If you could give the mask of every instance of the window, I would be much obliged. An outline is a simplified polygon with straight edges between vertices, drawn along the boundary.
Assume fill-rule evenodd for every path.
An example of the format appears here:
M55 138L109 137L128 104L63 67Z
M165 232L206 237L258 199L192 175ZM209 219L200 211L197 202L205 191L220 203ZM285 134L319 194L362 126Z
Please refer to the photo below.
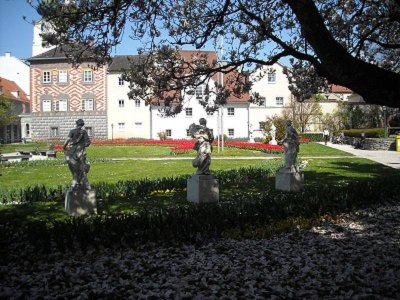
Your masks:
M270 72L272 73L268 73L267 77L268 79L268 83L275 83L276 81L276 73L274 72Z
M229 107L227 108L228 116L234 116L235 114L235 108L231 107Z
M142 127L142 122L135 122L135 127L140 128Z
M166 134L167 137L171 137L172 135L172 130L171 129L167 129L165 130Z
M140 101L141 100L137 99L135 101L135 107L140 107Z
M59 70L58 75L58 82L61 83L67 83L68 81L68 74L67 70Z
M87 83L93 82L93 71L91 70L84 70L84 74L83 74L84 76L83 81Z
M30 135L30 126L31 125L27 124L25 126L25 132L27 137L31 136Z
M199 86L197 86L195 92L196 99L203 99L203 86L201 85Z
M49 71L43 71L42 78L42 82L45 83L51 83L51 72Z
M207 111L206 114L207 112L207 116L213 116L214 115L214 111Z
M55 111L67 111L67 99L60 99L55 102Z
M118 77L118 84L119 86L123 86L124 84L124 79L123 81L122 77Z
M234 135L234 129L228 129L228 135L229 137L233 137Z
M42 111L45 112L50 112L51 110L51 100L49 99L44 99L46 100L42 100Z
M121 122L119 123L118 124L118 130L120 131L124 131L125 129L125 123Z
M260 101L259 105L261 106L265 106L266 102L266 98L264 97L260 97Z
M259 122L259 130L265 130L265 122Z
M53 137L57 137L59 134L59 128L57 127L51 127L50 130L50 136Z
M186 129L186 136L189 137L191 136L190 133L189 129Z
M186 108L186 115L187 117L191 117L193 112L192 108Z
M283 105L284 103L283 97L276 97L276 105Z
M124 99L122 99L118 100L119 109L120 108L124 108L124 103L125 105Z
M89 98L86 98L82 99L82 110L85 111L93 111L94 107L93 103L94 101L94 100Z
M85 130L87 131L88 136L92 136L93 135L93 131L92 127L85 126Z

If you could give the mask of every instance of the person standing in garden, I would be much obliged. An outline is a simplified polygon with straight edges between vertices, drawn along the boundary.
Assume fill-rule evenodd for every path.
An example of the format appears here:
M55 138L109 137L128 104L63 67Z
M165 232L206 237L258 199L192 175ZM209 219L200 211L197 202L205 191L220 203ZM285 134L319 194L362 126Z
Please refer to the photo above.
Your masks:
M329 135L330 135L328 128L324 128L323 132L323 136L325 144L326 146L329 139Z

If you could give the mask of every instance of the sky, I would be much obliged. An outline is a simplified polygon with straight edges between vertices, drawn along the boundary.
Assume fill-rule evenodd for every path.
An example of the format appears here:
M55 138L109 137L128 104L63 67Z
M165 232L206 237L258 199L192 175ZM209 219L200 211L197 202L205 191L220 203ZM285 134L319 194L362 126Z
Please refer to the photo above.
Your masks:
M31 21L38 20L39 16L35 10L24 0L0 0L0 55L4 55L5 52L11 52L11 55L21 59L31 58L32 54L33 32L33 26L28 22ZM129 38L129 34L125 34L121 44L114 51L111 55L120 54L118 55L129 54L137 54L136 50L139 45ZM22 19L25 15L26 20Z

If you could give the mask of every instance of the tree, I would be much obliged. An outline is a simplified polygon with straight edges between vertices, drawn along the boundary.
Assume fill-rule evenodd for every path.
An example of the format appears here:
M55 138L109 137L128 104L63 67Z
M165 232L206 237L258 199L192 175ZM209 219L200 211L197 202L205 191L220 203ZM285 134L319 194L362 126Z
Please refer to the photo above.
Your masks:
M317 123L320 116L322 116L322 111L321 107L315 95L314 97L300 102L292 98L291 102L289 107L285 108L286 112L284 112L288 117L292 119L295 128L298 128L301 133L304 133L307 129L308 125Z
M15 121L17 117L12 101L11 101L2 95L0 95L0 127L9 125Z
M138 97L151 91L157 96L170 95L171 90L179 91L184 87L196 85L219 72L229 73L233 70L238 70L237 75L258 65L271 65L284 57L292 57L292 74L302 74L302 78L295 77L291 82L292 89L306 78L322 77L326 80L314 80L311 85L297 91L298 100L304 100L324 86L326 81L346 87L361 95L367 103L400 108L400 58L400 0L236 0L215 1L211 0L66 0L38 0L33 4L46 22L50 23L54 31L46 35L46 41L56 45L83 45L95 52L97 63L106 63L113 48L120 43L123 35L130 28L129 36L142 42L140 53L147 53L142 65L134 67L135 77L127 75L126 79L131 79L132 87L140 85L140 89L133 90L132 97ZM182 62L176 51L180 47L192 46L199 50L208 47L218 48L223 39L224 45L224 55L217 60L209 61L203 58L195 59L189 64ZM251 87L245 79L238 80L234 93L245 92ZM75 49L71 56L78 59L84 51ZM157 71L150 66L158 66Z

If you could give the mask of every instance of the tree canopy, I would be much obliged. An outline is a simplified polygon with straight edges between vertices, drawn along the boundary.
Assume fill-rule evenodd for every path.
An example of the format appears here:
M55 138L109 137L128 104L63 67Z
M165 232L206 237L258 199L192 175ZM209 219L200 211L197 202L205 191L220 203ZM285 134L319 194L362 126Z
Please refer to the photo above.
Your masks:
M150 92L160 95L189 86L194 86L220 72L227 74L234 70L241 74L263 65L270 66L284 57L289 57L291 62L290 82L292 91L299 100L304 100L310 95L321 91L327 82L344 86L361 95L367 103L400 108L400 0L225 0L221 1L201 0L39 0L33 4L44 20L50 23L54 31L45 37L49 43L57 45L85 45L96 53L96 62L102 64L109 60L112 49L121 42L124 33L141 42L141 47L137 52L145 55L141 65L132 65L132 72L127 72L126 79L131 81L133 87L139 84L141 88L132 88L131 97L140 97ZM223 40L223 55L212 61L203 57L194 57L189 64L183 63L176 50L190 46L199 49L220 49ZM251 85L244 78L237 80L236 91L229 91L225 94L247 92ZM219 101L223 103L226 97L220 97Z

